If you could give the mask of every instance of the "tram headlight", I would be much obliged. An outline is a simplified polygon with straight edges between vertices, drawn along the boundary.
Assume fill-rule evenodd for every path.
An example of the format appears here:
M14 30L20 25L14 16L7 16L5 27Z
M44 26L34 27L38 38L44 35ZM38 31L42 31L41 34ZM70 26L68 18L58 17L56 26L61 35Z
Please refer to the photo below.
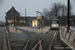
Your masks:
M54 27L56 26L55 24Z

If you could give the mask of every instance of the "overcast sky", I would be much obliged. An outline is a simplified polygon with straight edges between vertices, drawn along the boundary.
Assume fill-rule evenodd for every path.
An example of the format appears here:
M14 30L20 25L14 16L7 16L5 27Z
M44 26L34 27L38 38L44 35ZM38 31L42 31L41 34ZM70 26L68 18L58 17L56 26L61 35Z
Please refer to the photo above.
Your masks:
M5 13L10 9L11 9L12 6L14 6L16 10L20 13L21 16L25 16L25 8L26 10L27 14L26 12L27 16L36 16L36 11L44 12L43 11L44 8L49 8L52 3L56 2L58 2L56 3L61 2L61 4L63 4L67 5L67 0L0 0L0 21L5 21L5 18L6 14ZM72 9L74 10L72 10L74 13L75 15L75 9L74 11L75 7L74 4L75 6L75 0L71 0L71 1L73 8Z

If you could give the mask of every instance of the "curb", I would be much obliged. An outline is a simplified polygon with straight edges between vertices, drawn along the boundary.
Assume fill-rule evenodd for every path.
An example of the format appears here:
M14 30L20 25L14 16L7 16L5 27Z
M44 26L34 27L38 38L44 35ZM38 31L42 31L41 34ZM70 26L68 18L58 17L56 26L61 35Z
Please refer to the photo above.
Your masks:
M9 39L8 34L9 33L5 27L4 37L3 44L3 50L11 50L11 47Z
M8 50L7 46L6 37L5 33L4 31L4 35L3 44L3 50ZM6 31L6 30L5 29L5 31Z
M7 36L6 34L7 38L8 50L11 50L11 47L8 35L9 32L6 30L6 32Z

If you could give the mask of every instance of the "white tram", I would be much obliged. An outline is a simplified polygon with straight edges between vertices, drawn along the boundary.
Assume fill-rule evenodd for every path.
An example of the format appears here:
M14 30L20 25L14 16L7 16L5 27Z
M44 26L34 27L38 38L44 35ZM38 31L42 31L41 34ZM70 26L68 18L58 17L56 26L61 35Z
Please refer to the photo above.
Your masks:
M58 19L51 19L51 29L59 29Z

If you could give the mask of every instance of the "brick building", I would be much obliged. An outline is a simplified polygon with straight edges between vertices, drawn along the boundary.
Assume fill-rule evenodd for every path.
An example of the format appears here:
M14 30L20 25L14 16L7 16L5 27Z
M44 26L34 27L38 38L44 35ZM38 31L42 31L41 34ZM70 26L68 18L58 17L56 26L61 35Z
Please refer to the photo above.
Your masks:
M15 23L15 16L19 17L18 18L18 20L17 25L24 26L34 27L41 26L40 23L41 25L40 21L42 20L37 20L37 17L33 16L35 17L31 16L33 17L29 16L25 16L27 17L21 16L20 16L19 12L16 10L15 9L13 6L7 13L6 11L6 18L5 16L6 20L6 25L14 25ZM43 26L45 26L45 16L44 19L43 17L44 21L43 24L44 22Z
M41 26L41 20L39 18L37 21L37 17L33 16L25 16L27 17L23 16L20 16L19 12L13 7L7 12L6 13L6 18L5 16L6 20L6 25L14 24L13 25L15 24L15 14L18 18L18 20L17 25L26 26L26 25L30 27L34 27ZM63 16L65 17L59 17L59 25L63 25L61 26L65 25L63 26L67 25L67 16ZM50 22L51 19L47 17L43 17L43 26L47 25L48 27L50 25L51 21ZM75 16L71 16L70 19L70 23L71 27L73 25L75 25Z
M18 10L17 12L13 6L7 13L6 11L6 18L5 16L6 20L6 25L13 24L15 23L14 19L15 21L15 15L18 16L18 20L19 20L20 14L19 15Z

